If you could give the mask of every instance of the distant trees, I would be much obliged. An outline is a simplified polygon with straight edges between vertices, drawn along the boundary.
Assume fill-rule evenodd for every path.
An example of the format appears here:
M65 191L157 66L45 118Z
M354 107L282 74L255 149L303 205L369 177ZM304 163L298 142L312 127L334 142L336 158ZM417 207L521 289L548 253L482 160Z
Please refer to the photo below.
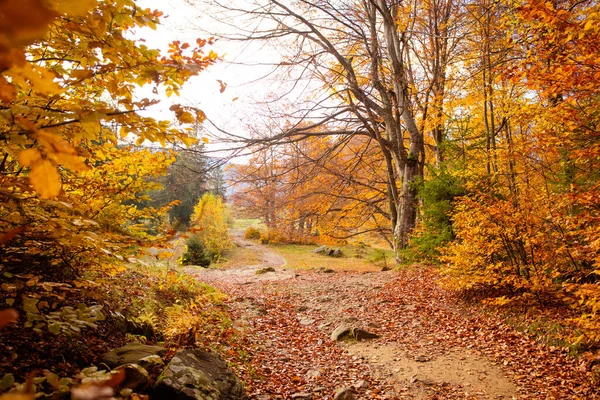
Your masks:
M276 117L290 122L281 129L266 137L254 138L255 143L272 144L288 142L293 143L312 136L329 136L349 139L359 137L378 147L386 178L387 213L391 230L391 241L400 262L402 249L408 245L410 235L417 221L417 188L424 175L427 145L433 149L439 161L443 161L442 144L445 136L443 108L448 78L447 73L458 45L463 24L461 9L453 0L438 0L419 4L390 2L383 0L366 0L348 3L303 0L292 4L271 0L252 3L248 7L220 4L222 8L272 22L263 24L253 32L240 34L239 39L285 41L286 56L279 66L300 85L307 80L321 83L318 91L308 83L305 88L311 95L295 97L292 109ZM433 138L426 143L426 133L430 133ZM293 89L283 94L297 95Z
M272 22L240 34L239 39L262 39L285 44L279 69L295 84L280 97L294 98L270 118L282 122L248 141L259 146L282 145L269 160L270 170L256 158L239 176L248 176L246 194L268 192L252 184L252 177L268 178L278 220L301 222L304 212L321 232L359 232L370 215L387 224L398 261L402 260L403 248L411 244L431 256L442 253L445 271L457 287L499 295L496 302L564 302L572 305L582 314L572 321L583 331L579 341L600 344L599 287L600 246L599 175L600 155L599 125L600 6L597 2L572 0L511 2L505 1L458 2L451 0L400 2L377 0L343 2L302 0L291 3L264 0L252 2L256 7L236 10Z
M176 226L188 227L194 208L204 193L211 192L225 199L225 188L226 184L221 167L222 160L205 156L203 144L198 144L187 148L179 148L175 154L175 161L168 169L165 175L155 180L163 186L160 190L154 191L150 194L151 199L149 204L155 207L162 207L177 200L177 204L169 209L170 222Z
M366 233L376 234L388 240L390 234L386 192L386 177L382 169L383 161L376 148L360 138L335 140L330 137L312 137L301 142L272 147L256 153L247 164L232 166L229 171L231 179L236 183L231 200L238 207L250 216L262 218L270 230L276 231L289 241L314 241L318 236L320 240L345 240Z

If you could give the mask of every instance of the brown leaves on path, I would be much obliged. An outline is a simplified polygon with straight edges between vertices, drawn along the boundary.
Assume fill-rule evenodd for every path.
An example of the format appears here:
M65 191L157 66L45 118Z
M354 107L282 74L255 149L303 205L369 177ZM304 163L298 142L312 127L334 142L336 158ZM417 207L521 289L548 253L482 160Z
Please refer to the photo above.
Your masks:
M288 279L231 283L215 274L207 275L211 283L230 295L230 307L244 333L242 348L252 357L248 365L242 365L238 370L254 399L313 398L331 398L336 389L345 386L353 386L358 399L486 399L499 398L546 399L599 399L598 390L591 382L592 374L575 359L558 350L545 347L503 323L497 315L484 313L480 307L468 308L452 293L437 286L438 276L434 270L417 268L408 271L364 274L302 272ZM351 323L379 334L382 338L357 345L330 341L330 332L341 322ZM444 370L464 368L462 374L443 374ZM443 360L459 360L462 365L444 366ZM425 366L409 377L410 368L419 368L419 364ZM505 382L504 389L495 388L498 382ZM473 385L478 379L487 385ZM477 373L474 379L461 379ZM431 369L441 370L428 376Z

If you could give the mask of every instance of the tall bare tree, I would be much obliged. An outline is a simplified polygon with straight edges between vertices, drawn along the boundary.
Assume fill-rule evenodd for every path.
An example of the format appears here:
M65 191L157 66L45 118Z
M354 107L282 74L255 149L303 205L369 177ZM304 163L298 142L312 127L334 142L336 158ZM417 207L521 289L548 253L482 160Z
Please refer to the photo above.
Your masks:
M366 136L377 143L385 160L388 205L394 247L399 262L400 250L406 247L417 219L417 183L423 178L425 163L425 130L433 134L432 144L439 160L443 159L439 145L443 140L442 110L447 67L458 36L452 24L452 16L456 9L453 0L432 0L416 3L381 0L362 0L346 2L331 0L300 0L291 2L279 0L258 0L239 7L239 2L217 5L223 9L255 21L254 27L234 36L237 40L264 40L275 42L287 52L278 68L295 83L281 97L296 98L281 117L285 122L282 129L269 135L253 138L249 142L269 145L298 140L315 135ZM431 129L427 120L434 114L436 122Z

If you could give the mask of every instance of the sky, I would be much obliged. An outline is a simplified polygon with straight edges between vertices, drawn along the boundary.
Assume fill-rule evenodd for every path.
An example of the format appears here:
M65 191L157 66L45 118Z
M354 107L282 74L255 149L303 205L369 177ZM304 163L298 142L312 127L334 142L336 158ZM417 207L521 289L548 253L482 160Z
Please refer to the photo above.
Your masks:
M170 104L177 103L194 106L202 109L210 120L221 129L240 135L247 135L249 125L257 124L257 103L268 95L269 91L275 90L272 82L261 80L272 69L263 64L279 61L279 54L259 43L235 42L220 39L210 48L222 57L222 61L202 72L197 77L193 77L184 87L179 98L163 98L160 103L145 114L160 119L171 119L172 114L169 110ZM194 43L197 37L206 38L211 35L206 31L222 31L222 25L217 24L211 16L219 11L206 9L203 5L192 6L191 1L181 0L137 0L141 7L161 10L167 16L155 31L149 28L137 29L135 36L146 40L146 45L166 51L169 43L175 40ZM210 141L208 150L216 150L227 147L213 136L219 131L208 123L204 123ZM226 82L227 89L221 94L219 80ZM151 88L146 92L142 90L140 95L149 96Z

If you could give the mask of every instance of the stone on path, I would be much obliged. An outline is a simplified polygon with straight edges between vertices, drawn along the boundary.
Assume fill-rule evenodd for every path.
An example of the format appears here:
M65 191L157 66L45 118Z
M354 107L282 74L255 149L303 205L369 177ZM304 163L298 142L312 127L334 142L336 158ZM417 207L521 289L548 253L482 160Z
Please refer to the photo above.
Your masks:
M214 354L196 349L187 349L178 351L157 380L153 400L244 400L248 399L243 386L239 379L221 358Z
M337 390L334 396L334 400L355 400L354 391L351 387L344 387Z
M141 360L150 356L155 356L162 357L165 353L165 349L159 346L151 346L138 343L129 343L122 347L111 351L101 356L99 361L111 368L115 368L121 365L128 364L139 364Z
M347 338L353 338L357 340L362 340L375 339L380 337L379 335L369 332L361 328L351 327L346 324L342 323L332 332L331 337L332 340L339 341L343 340Z
M350 335L352 331L351 327L345 324L340 324L331 334L331 339L335 341L340 341L344 339Z
M309 400L313 397L311 393L299 392L297 393L295 393L290 396L291 399L305 400Z
M357 340L362 340L375 339L380 337L379 335L369 332L363 329L358 328L354 328L352 331L352 336Z

